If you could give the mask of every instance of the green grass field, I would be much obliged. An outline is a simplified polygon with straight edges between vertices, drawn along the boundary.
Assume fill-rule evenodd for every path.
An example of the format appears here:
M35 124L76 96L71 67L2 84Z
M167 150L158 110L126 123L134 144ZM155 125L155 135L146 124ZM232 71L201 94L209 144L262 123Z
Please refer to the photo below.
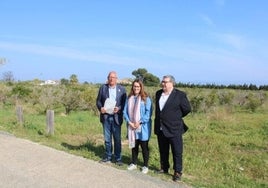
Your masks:
M233 112L223 108L211 110L209 113L197 113L188 115L185 120L189 127L189 131L184 136L184 169L183 182L194 187L268 187L268 114L267 110L253 113L247 112ZM15 107L10 106L6 107L0 107L0 120L1 118L0 130L7 131L19 137L25 138L48 146L90 159L98 161L102 158L104 151L103 144L102 127L99 121L99 117L87 111L83 111L73 112L67 116L60 112L55 112L55 130L54 135L47 135L46 130L46 116L31 112L30 108L25 107L24 112L24 122L22 125L17 122ZM156 137L153 133L150 142L150 157L149 166L150 170L149 174L165 180L170 181L171 176L165 175L156 175L153 171L159 167L159 158ZM127 144L126 135L126 127L124 123L122 127L123 157L124 167L113 166L119 168L125 169L130 160L130 151ZM139 159L141 165L142 160L140 152Z

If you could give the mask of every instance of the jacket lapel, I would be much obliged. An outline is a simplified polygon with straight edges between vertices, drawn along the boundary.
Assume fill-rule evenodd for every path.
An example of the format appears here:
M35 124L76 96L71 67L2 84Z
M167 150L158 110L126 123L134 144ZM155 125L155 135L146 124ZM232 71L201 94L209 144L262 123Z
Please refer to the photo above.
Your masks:
M172 106L173 101L172 103L173 100L171 99L173 99L175 94L174 89L173 89L168 98L162 110L163 111L165 111L167 107Z
M116 87L116 101L120 101L117 99L119 99L120 87L119 89L118 85L114 86Z
M104 92L106 96L106 98L109 98L109 88L108 83L105 88L105 92Z

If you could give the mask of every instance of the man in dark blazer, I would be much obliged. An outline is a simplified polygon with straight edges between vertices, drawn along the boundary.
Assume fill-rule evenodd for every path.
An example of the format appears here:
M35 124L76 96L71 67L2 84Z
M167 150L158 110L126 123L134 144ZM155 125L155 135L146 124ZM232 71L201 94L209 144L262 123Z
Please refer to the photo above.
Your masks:
M187 114L191 112L191 107L189 102L185 93L173 87L176 85L174 77L170 75L167 75L163 77L161 84L162 88L156 92L155 99L155 111L154 132L157 136L160 158L161 169L160 169L159 173L167 173L170 166L169 161L169 149L171 145L171 149L173 158L173 167L174 171L173 180L177 181L181 180L182 171L182 167L183 141L182 136L184 132L184 124L183 119Z
M114 70L108 74L107 83L102 85L99 90L96 102L97 107L100 112L100 121L103 126L103 132L105 144L105 155L101 162L108 163L112 161L113 149L114 148L114 158L117 165L122 165L121 156L121 152L122 148L121 143L121 126L123 122L123 111L126 99L126 92L125 88L121 85L117 83L117 74ZM114 147L112 145L112 138L114 141ZM109 105L106 104L109 103Z

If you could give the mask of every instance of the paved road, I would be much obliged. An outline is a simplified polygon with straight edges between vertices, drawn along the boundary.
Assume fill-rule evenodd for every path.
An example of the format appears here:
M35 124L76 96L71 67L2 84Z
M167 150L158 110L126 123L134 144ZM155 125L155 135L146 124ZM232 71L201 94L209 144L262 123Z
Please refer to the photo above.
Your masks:
M0 132L0 187L9 188L67 188L80 187L78 188L111 187L146 188L177 187L184 188L189 187L181 183L177 183L170 181L164 181L157 177L153 177L148 175L144 175L138 171L131 171L123 170L87 159L50 148L24 139L21 139L4 132Z

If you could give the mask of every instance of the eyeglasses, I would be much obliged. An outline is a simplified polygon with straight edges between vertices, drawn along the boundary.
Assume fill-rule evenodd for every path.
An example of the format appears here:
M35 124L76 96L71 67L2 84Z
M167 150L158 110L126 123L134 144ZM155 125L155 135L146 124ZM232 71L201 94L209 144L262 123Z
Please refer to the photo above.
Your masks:
M117 77L109 76L108 79L117 79Z
M161 83L165 84L170 82L172 81L163 81L165 80L161 81Z

